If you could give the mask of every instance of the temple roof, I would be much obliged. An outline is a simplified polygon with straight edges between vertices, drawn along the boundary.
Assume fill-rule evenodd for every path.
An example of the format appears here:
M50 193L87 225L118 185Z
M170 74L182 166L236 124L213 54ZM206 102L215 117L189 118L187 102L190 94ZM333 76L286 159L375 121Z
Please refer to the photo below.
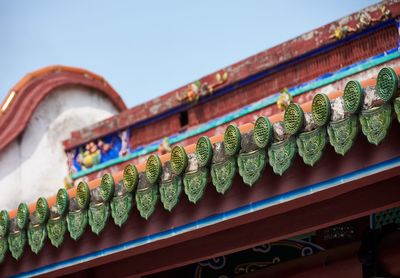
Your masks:
M148 221L148 225L141 225L143 239L125 229L111 229L112 235L120 233L121 237L116 236L118 248L105 244L107 250L95 250L97 246L91 246L95 258L125 251L133 246L142 246L153 240L148 228L153 223L151 217L162 209L172 213L152 225L161 239L165 231L172 237L203 225L216 224L208 219L213 218L216 212L209 202L204 214L195 215L193 205L189 216L185 215L182 226L176 227L173 221L169 222L184 197L194 205L206 201L205 190L212 190L222 198L226 198L233 184L250 186L248 192L255 192L262 186L269 186L266 175L276 181L286 180L293 187L274 189L261 201L279 205L329 188L323 179L328 176L338 184L344 184L350 180L369 179L368 175L396 170L399 166L394 147L380 146L391 129L395 117L400 123L399 67L380 66L378 75L360 81L350 80L337 92L315 94L312 101L301 104L292 102L283 113L278 113L271 116L261 115L254 121L238 126L232 123L224 127L224 131L213 137L202 136L197 138L197 143L185 146L177 145L172 148L171 152L160 156L153 154L148 157L145 163L128 164L122 172L104 174L100 179L79 182L77 187L67 190L62 188L53 196L39 198L36 203L26 204L22 202L16 210L0 212L0 261L11 254L17 260L21 258L28 247L40 257L47 237L55 248L62 246L67 232L73 240L89 236L84 232L90 230L101 237L104 231L110 232L110 226L122 227L133 218L136 224L139 217ZM215 88L223 93L223 89L229 86L234 87L244 78L286 63L290 63L291 59L317 51L322 46L345 40L348 32L356 36L358 31L363 30L361 15L366 13L374 20L367 25L373 29L374 24L385 23L388 9L392 16L400 15L400 6L394 1L389 1L325 26L217 72L223 82L217 84ZM89 140L120 129L153 116L161 116L173 109L191 104L180 102L175 96L188 88L185 86L155 100L123 112L119 115L104 121L64 142L66 149L71 148ZM43 81L48 92L57 85L57 76L61 75L61 80L71 78L80 84L103 90L121 110L125 109L124 104L107 83L94 75L64 69L60 71L53 68L42 76L49 76L49 84ZM384 155L372 161L360 159L352 169L357 173L347 177L347 168L361 151L354 140L363 136L376 155L382 148ZM315 167L297 175L318 176L318 183L309 186L305 183L293 185L292 163L297 158L302 164ZM246 213L234 202L229 213L222 209L220 221L257 211L257 203L253 203L253 199L242 199L240 204L246 203ZM344 156L338 163L342 176L328 175L330 165L325 162L324 168L316 166L327 152ZM16 92L35 86L35 78L15 88ZM26 104L17 98L11 103L10 110L15 105L18 112ZM67 255L70 262L75 253L83 254L85 250L71 249ZM200 80L213 85L216 72ZM368 174L360 175L360 168L369 170ZM11 112L7 109L5 115L12 122ZM38 273L47 273L41 261L41 269ZM135 241L140 241L139 245L128 245ZM207 219L203 222L198 219L205 215ZM0 126L4 126L4 120L0 118ZM351 153L351 149L357 149L358 153ZM63 267L62 262L53 269ZM94 240L85 245L95 245ZM309 202L317 202L311 196ZM304 181L302 176L295 182ZM389 143L394 144L392 135ZM168 228L167 232L159 227Z
M22 255L27 241L34 253L39 253L47 236L38 241L33 239L33 234L47 228L47 235L53 245L57 247L61 245L68 230L72 238L76 240L81 237L88 223L93 233L99 235L107 225L107 221L111 216L117 226L122 226L131 214L133 197L140 216L148 220L155 210L160 201L165 209L172 212L184 193L191 203L197 203L203 196L209 176L217 192L223 194L229 190L237 173L242 177L243 183L252 186L256 184L269 164L275 174L282 175L289 169L297 153L306 165L314 166L323 155L325 149L329 143L339 155L345 155L350 151L360 130L371 144L378 145L384 140L389 130L395 110L400 122L400 105L398 77L400 68L383 67L379 72L378 76L360 83L351 79L341 91L326 95L321 93L314 96L313 101L302 105L291 103L285 112L268 117L261 116L253 123L249 123L238 127L233 124L228 125L223 134L209 138L205 136L198 138L197 144L184 147L176 145L170 153L161 156L151 155L145 163L136 165L130 164L123 171L113 175L106 173L101 179L79 183L78 187L68 190L60 189L55 196L48 198L39 198L37 202L29 205L22 203L17 210L9 212L3 210L0 215L0 241L8 237L9 249L14 258L19 259ZM25 244L13 244L24 239ZM4 258L6 249L4 249L0 257ZM21 238L27 232L27 239ZM77 218L82 219L75 223Z
M63 142L66 150L70 149L90 141L153 118L163 118L173 112L181 111L194 106L193 102L179 100L186 97L188 91L193 84L207 84L212 87L212 94L206 93L200 93L200 99L196 103L209 100L227 93L243 85L242 81L247 84L253 76L253 82L263 74L270 74L280 70L285 67L290 67L296 60L303 60L318 55L324 47L334 48L348 39L368 29L368 32L374 32L374 27L400 14L400 5L395 1L387 1L373 5L350 15L311 31L240 61L201 78L194 82L186 85L147 102L131 108L117 115L82 130L73 132L71 138ZM225 75L226 79L221 78Z

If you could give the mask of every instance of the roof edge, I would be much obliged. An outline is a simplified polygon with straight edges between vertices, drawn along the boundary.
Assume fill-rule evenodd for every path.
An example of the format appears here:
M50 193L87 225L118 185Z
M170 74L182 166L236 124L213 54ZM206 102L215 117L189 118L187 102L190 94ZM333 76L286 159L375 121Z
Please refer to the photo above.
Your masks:
M227 87L235 86L240 81L264 71L272 69L280 65L313 53L324 47L345 41L348 37L362 32L390 19L397 18L400 14L400 4L398 0L392 0L372 5L354 13L320 27L287 41L260 52L247 58L216 71L197 80L165 94L159 97L133 107L118 115L105 120L83 129L73 132L72 138L68 139L63 142L65 150L68 150L102 136L113 133L132 125L161 115L173 110L183 110L188 107L193 105L193 103L180 101L179 97L185 97L192 84L206 84L214 86L214 92L220 91ZM363 15L371 18L368 24L360 22ZM221 77L226 73L227 78L221 82L217 82L217 74ZM341 37L337 37L337 31L349 30ZM111 127L105 135L103 126ZM210 99L208 94L205 98ZM132 115L136 116L132 120Z
M273 124L284 120L284 112L280 112L267 117L272 125ZM254 122L249 122L242 125L238 126L238 130L242 133L251 132L254 128ZM376 77L373 77L360 81L362 89L377 83ZM312 110L312 105L313 101L309 101L302 104L297 104L304 113L310 113ZM329 93L326 96L330 101L343 96L344 88L343 89ZM88 188L92 190L101 185L102 178L99 178L88 181ZM224 141L224 133L220 133L220 134L209 137L211 144ZM110 174L116 184L123 179L124 171L119 171L115 173ZM161 166L162 165L171 160L171 152L159 156ZM146 173L147 161L135 165L138 173ZM187 154L196 153L196 144L191 144L183 147ZM56 201L56 195L46 197L49 207L54 205ZM68 189L69 198L75 198L77 193L77 188L75 187ZM36 203L33 202L28 205L30 214L36 210ZM17 209L12 210L8 212L11 219L17 215ZM400 67L393 68L396 75L400 75Z

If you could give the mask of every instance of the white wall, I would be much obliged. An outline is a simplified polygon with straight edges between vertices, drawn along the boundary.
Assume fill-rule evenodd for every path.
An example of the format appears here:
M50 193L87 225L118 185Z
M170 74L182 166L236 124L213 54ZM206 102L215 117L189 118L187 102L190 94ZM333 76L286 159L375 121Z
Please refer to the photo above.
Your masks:
M15 209L20 202L35 202L40 195L45 197L55 194L59 188L63 186L63 179L68 175L67 159L62 145L62 141L69 138L72 131L88 126L109 117L118 112L109 99L99 92L83 87L64 87L51 92L39 105L32 116L23 134L17 139L0 152L0 209Z

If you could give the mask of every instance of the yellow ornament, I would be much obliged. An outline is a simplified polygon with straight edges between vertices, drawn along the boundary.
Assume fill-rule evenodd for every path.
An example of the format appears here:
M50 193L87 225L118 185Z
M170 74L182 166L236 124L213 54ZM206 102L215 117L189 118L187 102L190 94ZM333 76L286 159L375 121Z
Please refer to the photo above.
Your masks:
M278 109L282 111L286 110L289 105L292 101L293 98L292 97L286 88L280 94L278 98L277 103Z

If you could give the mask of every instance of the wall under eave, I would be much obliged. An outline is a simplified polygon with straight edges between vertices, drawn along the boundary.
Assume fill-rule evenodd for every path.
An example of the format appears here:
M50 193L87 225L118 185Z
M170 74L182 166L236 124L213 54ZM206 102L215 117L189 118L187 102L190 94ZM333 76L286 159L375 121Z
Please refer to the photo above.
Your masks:
M118 113L117 109L108 98L96 90L81 86L68 86L56 89L44 99L36 109L23 133L19 137L0 152L0 206L4 209L13 209L21 202L29 203L36 200L40 196L48 196L54 194L59 188L64 186L64 179L68 173L67 158L62 145L62 141L68 138L73 130L77 130L105 119Z

